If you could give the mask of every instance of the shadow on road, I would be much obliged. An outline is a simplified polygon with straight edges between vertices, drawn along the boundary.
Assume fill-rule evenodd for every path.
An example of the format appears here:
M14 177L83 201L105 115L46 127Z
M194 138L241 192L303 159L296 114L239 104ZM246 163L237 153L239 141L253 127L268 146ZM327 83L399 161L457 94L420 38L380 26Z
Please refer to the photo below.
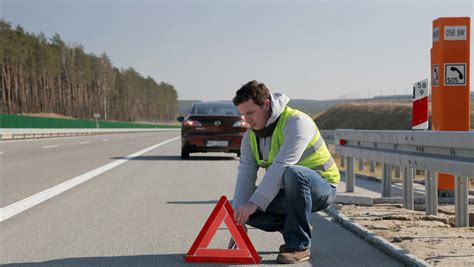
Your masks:
M183 258L186 254L164 254L162 255L146 255L126 256L104 257L95 257L73 258L60 259L48 261L40 262L13 263L11 264L1 265L6 267L15 266L27 267L34 266L190 266L190 263L185 263ZM275 264L277 261L267 260L263 260L261 264ZM273 254L278 252L262 252L259 254ZM235 266L235 264L230 265L218 264L220 266ZM216 264L205 264L208 266L217 266ZM198 266L204 266L206 265L200 264Z
M183 258L185 254L165 254L163 255L146 255L126 256L104 257L94 257L74 258L70 258L60 259L42 262L17 263L2 265L5 266L156 266L160 264L164 264L165 266L176 265L182 263L184 264Z
M382 189L381 188L381 182L378 182L373 180L369 180L358 174L355 174L356 181L355 182L355 186L377 193L380 193ZM401 185L392 184L391 187L392 196L402 196L403 194L403 189ZM415 188L414 191L416 197L423 197L424 195L424 191ZM346 182L346 172L344 171L340 171L341 175L341 180L342 182Z
M384 266L388 267L395 266L403 266L403 264L369 244L364 240L356 236L352 233L324 218L319 214L313 214L311 224L315 226L315 230L313 231L311 252L312 256L309 262L306 263L302 266ZM193 264L185 263L183 258L187 252L188 248L180 247L182 253L174 253L154 255L110 256L82 257L57 259L39 262L25 262L5 264L0 264L2 266L109 266L219 266L236 266L233 264ZM257 249L258 253L263 258L260 265L277 265L276 258L278 254L278 248L282 241L279 237L277 240L271 239L266 240L272 243L270 247L262 251ZM226 229L220 229L223 231L229 231Z
M126 157L114 157L110 158L116 160L120 159L131 160L146 160L167 161L184 161L182 162L189 161L204 161L204 160L208 161L212 160L213 161L222 161L226 160L227 161L234 160L237 158L230 156L226 157L222 156L190 156L190 159L186 160L182 160L179 155L158 155L156 156L141 156L132 158Z
M208 201L171 201L165 202L168 204L215 204L219 201L215 200L210 200Z

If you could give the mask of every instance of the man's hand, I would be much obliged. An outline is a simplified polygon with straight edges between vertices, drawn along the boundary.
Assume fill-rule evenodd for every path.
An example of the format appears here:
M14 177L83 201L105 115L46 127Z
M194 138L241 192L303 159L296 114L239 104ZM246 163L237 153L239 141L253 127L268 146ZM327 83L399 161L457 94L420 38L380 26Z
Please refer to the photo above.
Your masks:
M234 214L234 218L237 224L239 225L243 225L249 220L249 216L253 214L257 210L258 206L251 202L248 202L241 206L240 206L235 210Z

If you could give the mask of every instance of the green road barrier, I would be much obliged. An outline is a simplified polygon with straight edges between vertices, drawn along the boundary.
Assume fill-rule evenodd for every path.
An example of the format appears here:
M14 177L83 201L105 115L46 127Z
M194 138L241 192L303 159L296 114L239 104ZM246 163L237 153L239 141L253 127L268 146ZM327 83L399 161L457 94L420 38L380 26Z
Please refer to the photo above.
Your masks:
M52 118L48 118L28 116L8 114L0 114L0 128L180 128L180 126L174 125L146 124L135 123L103 121L87 120L66 119Z

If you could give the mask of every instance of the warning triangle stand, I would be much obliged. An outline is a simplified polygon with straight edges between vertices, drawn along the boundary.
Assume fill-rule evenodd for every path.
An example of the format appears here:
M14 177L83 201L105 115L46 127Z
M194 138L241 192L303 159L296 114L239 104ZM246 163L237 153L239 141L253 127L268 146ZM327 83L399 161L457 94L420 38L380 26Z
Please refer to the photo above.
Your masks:
M242 225L237 225L234 219L232 207L226 197L222 196L213 210L184 259L185 262L197 262L220 263L242 263L259 264L261 259L256 251ZM218 228L224 220L238 249L219 249L207 248Z

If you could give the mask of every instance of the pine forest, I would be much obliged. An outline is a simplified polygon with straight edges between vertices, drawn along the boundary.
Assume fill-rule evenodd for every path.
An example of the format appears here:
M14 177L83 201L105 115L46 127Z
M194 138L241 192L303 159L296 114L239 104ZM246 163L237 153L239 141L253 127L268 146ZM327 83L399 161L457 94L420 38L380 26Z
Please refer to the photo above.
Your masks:
M0 19L0 69L1 73L0 94L0 114L55 113L80 119L92 119L95 113L101 114L101 119L116 121L142 121L153 122L171 120L175 118L178 109L177 92L172 85L164 82L157 83L152 77L144 77L132 68L120 69L113 66L111 61L105 53L99 56L85 52L81 45L68 46L56 32L49 40L43 33L36 34L25 32L21 26L12 27L10 23Z

